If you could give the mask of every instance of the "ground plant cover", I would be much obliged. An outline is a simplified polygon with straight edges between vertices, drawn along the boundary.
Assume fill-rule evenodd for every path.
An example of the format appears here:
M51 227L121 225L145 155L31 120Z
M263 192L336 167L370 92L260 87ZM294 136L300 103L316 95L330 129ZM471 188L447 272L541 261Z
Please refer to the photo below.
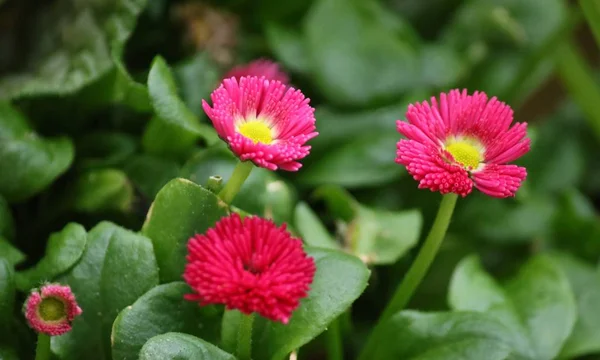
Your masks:
M505 360L600 359L600 73L600 0L0 0L0 360L390 360Z

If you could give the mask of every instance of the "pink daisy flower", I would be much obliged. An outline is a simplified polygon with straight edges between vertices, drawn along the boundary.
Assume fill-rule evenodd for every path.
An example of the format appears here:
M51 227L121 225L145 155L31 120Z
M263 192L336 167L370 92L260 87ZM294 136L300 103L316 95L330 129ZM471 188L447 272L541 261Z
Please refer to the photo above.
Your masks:
M79 307L69 286L63 286L56 284L46 284L41 287L41 291L34 289L26 301L25 306L25 316L31 328L38 332L53 336L57 336L65 333L71 330L71 324L75 317L79 316L82 312L81 308Z
M235 66L222 78L225 79L234 77L239 81L241 77L248 76L264 77L269 80L275 80L287 85L289 82L289 78L287 74L281 70L279 64L265 59L258 59L247 64Z
M473 186L488 195L500 198L514 196L526 177L527 173L525 168L508 164L528 152L530 148L530 139L526 137L527 123L516 123L511 126L513 119L513 111L509 106L495 98L489 99L485 93L477 92L469 96L466 91L452 90L448 94L442 93L438 102L435 97L431 97L431 104L424 102L409 105L406 115L408 122L397 121L397 130L406 137L397 143L397 163L404 165L415 180L419 181L419 188L425 188L445 194L450 192L465 196L472 191Z
M195 293L185 296L188 300L199 301L200 305L213 304L225 304L228 309L237 309L246 314L256 312L266 318L287 324L293 311L299 306L299 300L307 296L311 284L316 270L314 260L306 255L303 249L301 240L291 237L285 226L277 227L272 221L257 217L247 217L243 219L235 213L220 220L203 235L197 235L189 240L186 268L183 277Z
M203 109L211 120L219 136L228 143L231 150L243 161L251 160L255 165L272 170L281 169L289 171L296 171L302 166L298 161L309 154L310 147L304 144L318 134L315 130L314 109L309 106L309 100L298 90L291 88L276 80L268 80L263 77L242 77L239 81L234 78L226 79L211 95L213 107L203 100Z

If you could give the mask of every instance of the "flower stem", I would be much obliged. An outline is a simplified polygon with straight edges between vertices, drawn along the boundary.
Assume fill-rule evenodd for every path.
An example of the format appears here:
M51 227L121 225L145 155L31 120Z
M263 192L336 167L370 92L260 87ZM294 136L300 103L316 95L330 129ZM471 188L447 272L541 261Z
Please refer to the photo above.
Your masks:
M244 315L243 313L239 327L237 339L236 354L238 360L251 360L252 346L252 331L254 318L254 314Z
M237 164L231 177L227 182L224 188L220 191L219 196L225 203L230 204L233 200L239 191L244 182L249 175L253 167L253 164L250 160L245 162L240 162Z
M38 333L38 339L37 343L35 360L49 360L50 358L50 336L46 334L42 333Z
M443 196L438 212L428 235L424 243L415 260L380 317L377 324L373 330L363 350L359 359L370 359L373 352L383 324L397 312L403 309L408 303L414 292L423 279L435 257L444 238L458 197L458 195L452 193Z
M326 332L326 340L327 346L328 360L343 360L343 345L340 326L341 316L331 322Z

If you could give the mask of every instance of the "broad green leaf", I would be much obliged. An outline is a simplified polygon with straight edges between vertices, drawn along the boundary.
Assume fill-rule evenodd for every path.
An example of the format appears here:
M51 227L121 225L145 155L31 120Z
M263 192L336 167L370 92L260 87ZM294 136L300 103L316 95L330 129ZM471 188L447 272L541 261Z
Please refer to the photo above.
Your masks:
M164 60L158 55L154 60L148 76L148 87L150 94L152 105L158 117L166 123L178 129L184 133L203 137L210 145L219 140L215 131L211 125L201 124L196 116L189 110L184 102L179 97L173 74Z
M296 194L293 188L271 171L255 167L235 198L232 204L247 212L274 219L275 223L287 222L291 221L296 200ZM209 177L215 175L221 176L224 184L229 180L237 161L228 149L221 147L213 147L199 152L187 161L182 169L181 176L203 185L207 183Z
M19 249L15 247L9 242L5 239L0 236L0 259L5 259L12 267L20 263L25 259L25 255Z
M585 157L585 151L582 145L582 139L588 130L582 123L581 115L568 106L563 106L558 112L547 119L540 125L536 127L536 136L530 152L523 159L522 164L528 169L528 181L532 191L542 194L562 192L566 188L577 186L581 182L586 170ZM561 142L551 141L555 137L561 137Z
M311 147L311 156L306 160L312 160L316 153L320 155L347 143L349 139L353 139L369 135L383 134L393 132L395 127L395 121L399 119L403 119L409 102L406 99L400 103L378 108L373 110L359 111L350 113L324 106L316 107L315 116L319 121L318 130L320 135L310 141ZM401 138L397 133L397 141Z
M128 72L123 61L123 50L124 44L113 43L111 50L111 56L115 66L97 81L83 89L78 95L78 101L93 106L102 106L108 104L120 104L125 105L139 112L148 112L152 110L147 87L143 84L136 82Z
M146 153L153 155L178 159L181 158L186 158L196 145L198 141L198 136L194 133L192 133L171 124L158 117L153 117L147 125L142 137L142 147Z
M89 232L87 246L79 263L68 273L61 278L59 282L69 285L72 289L80 306L84 310L82 315L75 319L72 331L62 336L52 338L52 351L62 359L110 359L111 348L110 337L113 321L121 310L135 302L139 297L158 284L158 270L150 239L107 222L102 222Z
M422 216L418 210L410 210L399 212L395 212L371 209L361 206L354 221L349 224L348 234L346 236L353 253L368 263L381 265L394 263L403 255L416 245L420 235L422 224Z
M368 360L383 360L394 359L413 360L502 360L515 359L509 340L511 335L510 330L491 317L473 312L420 313L415 311L401 311L386 322L382 331L383 335L379 340L380 346L376 346L373 356Z
M174 282L154 287L132 304L121 311L114 323L112 330L112 358L116 360L135 359L143 345L154 336L170 332L179 332L196 335L211 341L216 341L218 337L221 314L213 307L200 307L197 303L184 300L183 296L191 291L186 283L180 282Z
M337 251L313 248L306 248L308 255L314 258L317 269L308 297L301 301L301 305L293 314L289 323L285 325L260 318L256 318L256 329L253 348L255 359L283 359L285 355L307 343L325 330L330 322L334 320L347 309L359 297L366 287L370 272L364 264L357 258Z
M116 132L97 132L84 135L78 139L76 144L78 159L77 163L78 167L84 170L111 167L117 167L121 166L127 162L128 158L134 154L136 150L136 139L130 135Z
M268 23L265 27L265 31L266 39L271 49L274 53L278 60L282 62L285 66L295 72L302 74L307 74L310 70L310 65L306 50L306 46L300 33L298 33L294 30L275 23Z
M600 302L600 271L597 269L566 253L551 254L553 259L565 273L573 290L577 302L578 312L578 316L573 331L563 347L559 358L574 358L589 354L600 352L600 314L597 310L597 307Z
M178 164L174 161L148 155L138 155L129 159L124 169L127 175L134 185L148 200L153 200L159 190L171 180L177 177L180 171Z
M457 310L468 310L484 312L500 321L510 330L515 351L524 359L550 359L556 357L573 329L576 318L576 304L567 277L556 263L548 256L538 255L523 266L515 278L502 287L489 275L483 270L477 258L473 256L465 258L457 267L450 284L449 295L450 306Z
M378 3L340 0L318 0L311 8L305 20L305 28L306 44L314 77L321 91L332 101L338 104L354 106L363 106L384 99L394 99L417 84L419 79L420 66L417 50L404 33L399 37L388 25L391 15L381 8Z
M111 57L111 48L123 45L134 28L137 17L146 4L146 0L117 0L113 1L103 0L83 3L75 0L59 0L40 10L35 15L31 32L34 36L27 41L30 48L26 60L22 62L19 71L3 78L0 82L0 97L7 98L47 95L66 95L77 91L106 74L115 66Z
M174 66L173 71L176 80L181 90L181 98L187 106L195 115L200 117L205 116L202 107L202 99L209 99L213 90L217 88L220 79L220 75L216 64L214 64L207 52L198 52L197 54L185 61Z
M573 188L563 193L559 200L558 209L555 213L552 226L549 226L552 237L552 246L559 249L563 249L590 261L597 261L600 254L600 223L593 202L583 194ZM569 238L569 242L564 240Z
M145 344L139 354L139 360L235 360L234 356L225 352L214 345L199 338L185 334L172 332L153 337Z
M365 206L359 203L347 192L343 188L335 186L322 186L315 191L316 196L325 200L328 207L335 217L344 221L340 228L344 241L344 246L348 251L370 264L391 264L396 262L399 258L416 245L420 235L422 224L422 216L418 210L408 210L395 212L371 208Z
M0 197L0 237L4 237L8 240L12 240L15 234L14 221L11 211L7 202L1 195Z
M453 86L463 79L467 73L467 65L458 52L452 46L441 43L436 43L423 46L420 52L421 64L421 80L424 85L439 88L443 88ZM401 118L405 117L402 114Z
M398 179L405 171L403 167L395 163L396 152L395 147L400 137L394 130L384 133L357 137L336 148L332 149L319 159L305 166L300 173L299 181L309 185L334 184L349 188L376 186ZM393 130L393 120L390 120L390 125Z
M61 137L44 139L31 130L24 116L8 103L0 103L0 168L2 172L0 179L0 193L10 202L17 202L22 201L38 193L46 188L60 175L67 170L73 160L74 150L71 141L67 138Z
M30 289L38 286L45 281L51 281L60 275L66 272L74 266L81 258L86 246L87 236L85 229L81 225L74 223L69 223L59 232L52 234L49 239L46 248L46 252L43 258L33 267L17 273L16 278L17 287L22 291L26 291Z
M295 211L294 222L296 228L305 244L314 247L326 248L339 250L341 247L329 233L318 217L306 203L300 202L296 207Z
M189 239L196 234L201 234L214 225L216 221L227 214L227 206L212 193L189 180L179 178L171 181L159 191L148 213L141 232L152 240L157 261L160 271L160 279L161 283L180 280L185 266L186 247Z
M109 169L104 169L92 170L80 175L73 186L73 206L76 211L91 213L106 211L128 212L131 208L134 200L134 195L132 186L125 173L120 170L107 168Z
M14 306L16 291L13 265L0 256L0 334L2 337L6 336L12 322L14 311Z

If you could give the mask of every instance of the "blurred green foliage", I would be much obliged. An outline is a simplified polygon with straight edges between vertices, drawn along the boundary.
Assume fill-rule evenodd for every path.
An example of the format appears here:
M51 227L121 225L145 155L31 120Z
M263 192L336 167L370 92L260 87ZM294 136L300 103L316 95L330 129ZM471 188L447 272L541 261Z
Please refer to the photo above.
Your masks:
M14 303L15 289L27 290L43 280L60 279L73 286L86 309L79 330L52 342L53 352L61 358L126 358L142 349L141 359L157 359L170 351L166 344L182 344L190 359L198 352L220 352L177 332L206 336L189 325L187 317L201 316L192 308L179 309L172 299L186 292L180 280L187 237L205 230L227 211L206 185L215 174L227 182L237 161L217 137L200 106L232 65L264 57L276 60L291 74L291 83L308 96L316 110L318 137L311 141L312 151L297 174L255 169L233 204L237 209L285 223L309 245L332 250L312 250L328 262L333 275L321 279L311 308L289 332L263 324L263 331L278 334L272 344L263 339L261 357L281 356L315 337L358 296L366 284L368 271L343 251L359 257L372 269L369 288L353 306L354 325L347 330L346 353L355 355L393 288L399 282L433 219L440 195L421 190L401 165L395 164L396 120L402 120L408 103L425 100L451 88L482 90L512 105L518 122L528 122L533 149L517 163L527 168L528 178L514 199L492 199L476 192L460 200L444 246L410 307L419 310L400 313L389 322L393 347L382 349L377 358L416 358L424 346L436 353L427 359L446 359L445 348L465 350L454 338L472 339L473 359L505 359L516 347L519 358L546 359L600 353L600 322L593 306L598 296L597 262L600 257L600 148L599 85L595 70L583 53L597 59L599 49L588 41L581 48L575 29L585 29L582 19L600 19L592 1L582 0L585 17L577 3L555 0L226 0L215 1L71 0L0 0L0 306L0 358L30 358L33 345ZM552 306L561 316L516 330L476 312L487 312L493 304L504 319L530 316ZM165 308L181 311L167 321L146 316ZM319 339L300 356L306 359L324 352ZM528 300L551 295L556 303L537 304ZM513 344L515 333L523 334L532 344ZM137 333L137 321L160 330ZM337 266L355 274L344 286L344 274ZM478 332L465 334L461 329L476 326ZM221 327L214 318L207 326L211 329ZM556 94L561 82L569 94ZM509 345L487 344L488 337ZM470 310L474 313L453 313L450 309ZM477 253L479 262L464 256ZM112 347L110 333L118 335Z

